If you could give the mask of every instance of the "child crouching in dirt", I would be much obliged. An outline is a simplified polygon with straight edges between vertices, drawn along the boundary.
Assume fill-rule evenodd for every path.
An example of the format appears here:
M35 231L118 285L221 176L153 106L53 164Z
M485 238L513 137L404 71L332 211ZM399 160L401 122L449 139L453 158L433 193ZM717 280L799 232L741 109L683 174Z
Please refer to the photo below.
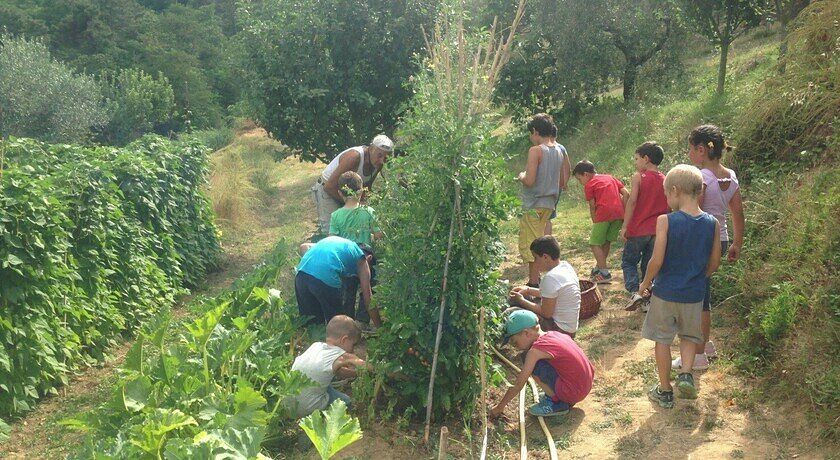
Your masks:
M540 321L541 328L547 331L559 331L573 338L578 328L581 299L579 280L574 268L566 261L560 259L560 245L552 235L546 235L536 239L530 244L530 249L534 257L534 263L538 272L546 274L540 279L539 288L530 287L526 285L514 287L509 294L510 303L533 312L537 314ZM540 299L532 302L528 297Z
M304 417L316 411L325 409L337 399L341 399L350 408L351 400L349 396L333 388L331 384L336 375L339 379L356 377L356 368L367 365L364 361L353 354L353 350L361 338L361 332L351 317L340 315L333 317L326 326L326 342L315 342L302 354L296 358L292 366L292 370L301 372L314 382L315 386L304 388L291 402L293 410L298 417Z
M572 406L586 397L591 390L594 377L594 368L582 350L571 337L556 331L545 332L540 329L537 314L526 310L517 310L510 314L505 323L505 342L510 341L517 350L527 351L522 368L513 385L506 392L502 399L489 413L492 418L500 416L508 403L517 396L527 382L529 377L533 377L544 393L539 402L528 409L531 414L537 416L554 416L567 414Z
M660 383L652 388L648 394L650 399L665 408L674 408L674 395L670 380L671 362L671 344L676 334L680 336L680 351L682 367L676 380L679 397L693 399L698 395L691 372L697 344L702 344L701 316L706 288L706 280L718 267L721 259L719 232L720 225L714 216L700 210L699 201L703 186L703 178L700 170L693 166L679 165L669 171L663 184L669 206L676 211L657 217L653 254L648 264L645 277L639 288L643 297L650 297L649 309L646 315L642 331L642 336L655 342L655 357Z

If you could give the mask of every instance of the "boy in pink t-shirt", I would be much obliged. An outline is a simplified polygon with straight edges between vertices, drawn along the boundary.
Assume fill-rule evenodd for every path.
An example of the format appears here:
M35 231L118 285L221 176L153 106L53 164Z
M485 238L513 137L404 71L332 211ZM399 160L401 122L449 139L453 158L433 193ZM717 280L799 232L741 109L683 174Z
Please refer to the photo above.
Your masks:
M529 409L530 414L537 416L565 415L573 405L587 397L592 388L594 377L594 368L582 350L571 337L556 331L545 332L540 329L537 315L527 310L517 310L510 314L505 323L505 342L509 341L517 349L527 351L522 368L513 385L507 391L500 402L490 410L491 418L499 417L506 406L521 390L527 382L529 377L533 377L545 394L540 401Z
M578 163L572 171L575 178L584 186L585 198L589 204L590 212L593 223L589 243L596 261L596 266L591 273L591 281L598 283L610 283L612 278L607 266L607 260L612 242L617 241L624 216L624 204L627 200L629 193L621 181L610 175L597 173L593 164L585 160Z

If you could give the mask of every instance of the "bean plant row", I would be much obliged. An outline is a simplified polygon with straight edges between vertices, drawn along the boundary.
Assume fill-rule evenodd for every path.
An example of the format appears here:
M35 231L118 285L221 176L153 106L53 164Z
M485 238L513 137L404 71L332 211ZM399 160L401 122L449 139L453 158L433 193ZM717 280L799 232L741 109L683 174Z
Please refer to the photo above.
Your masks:
M186 287L195 286L217 262L220 248L209 202L203 192L208 166L206 148L194 141L174 141L150 135L123 148L50 145L27 139L10 139L0 143L0 355L0 417L10 417L29 410L40 397L55 393L77 367L103 360L106 349L122 335L129 334L163 307L170 306Z

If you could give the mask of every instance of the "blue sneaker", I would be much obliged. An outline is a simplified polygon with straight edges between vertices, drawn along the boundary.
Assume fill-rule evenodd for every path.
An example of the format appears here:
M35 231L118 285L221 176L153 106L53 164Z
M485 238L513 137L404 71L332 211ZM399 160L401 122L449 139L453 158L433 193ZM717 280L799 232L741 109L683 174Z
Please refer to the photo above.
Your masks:
M530 407L528 412L532 415L545 417L565 415L569 412L569 405L561 401L554 403L547 395L543 395L540 399L540 402Z

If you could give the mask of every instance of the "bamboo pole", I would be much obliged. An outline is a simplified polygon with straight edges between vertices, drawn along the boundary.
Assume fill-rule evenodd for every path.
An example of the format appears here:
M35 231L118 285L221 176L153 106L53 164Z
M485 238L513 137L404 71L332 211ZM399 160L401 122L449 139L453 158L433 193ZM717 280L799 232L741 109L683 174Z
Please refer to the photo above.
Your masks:
M426 408L426 416L424 434L424 442L428 444L429 439L435 377L437 367L446 301L447 286L448 274L451 256L456 219L457 219L456 213L460 206L460 187L456 181L455 190L455 197L453 207L453 214L450 223L450 227L448 239L447 250L445 256L441 297L437 329L430 378L427 395Z

